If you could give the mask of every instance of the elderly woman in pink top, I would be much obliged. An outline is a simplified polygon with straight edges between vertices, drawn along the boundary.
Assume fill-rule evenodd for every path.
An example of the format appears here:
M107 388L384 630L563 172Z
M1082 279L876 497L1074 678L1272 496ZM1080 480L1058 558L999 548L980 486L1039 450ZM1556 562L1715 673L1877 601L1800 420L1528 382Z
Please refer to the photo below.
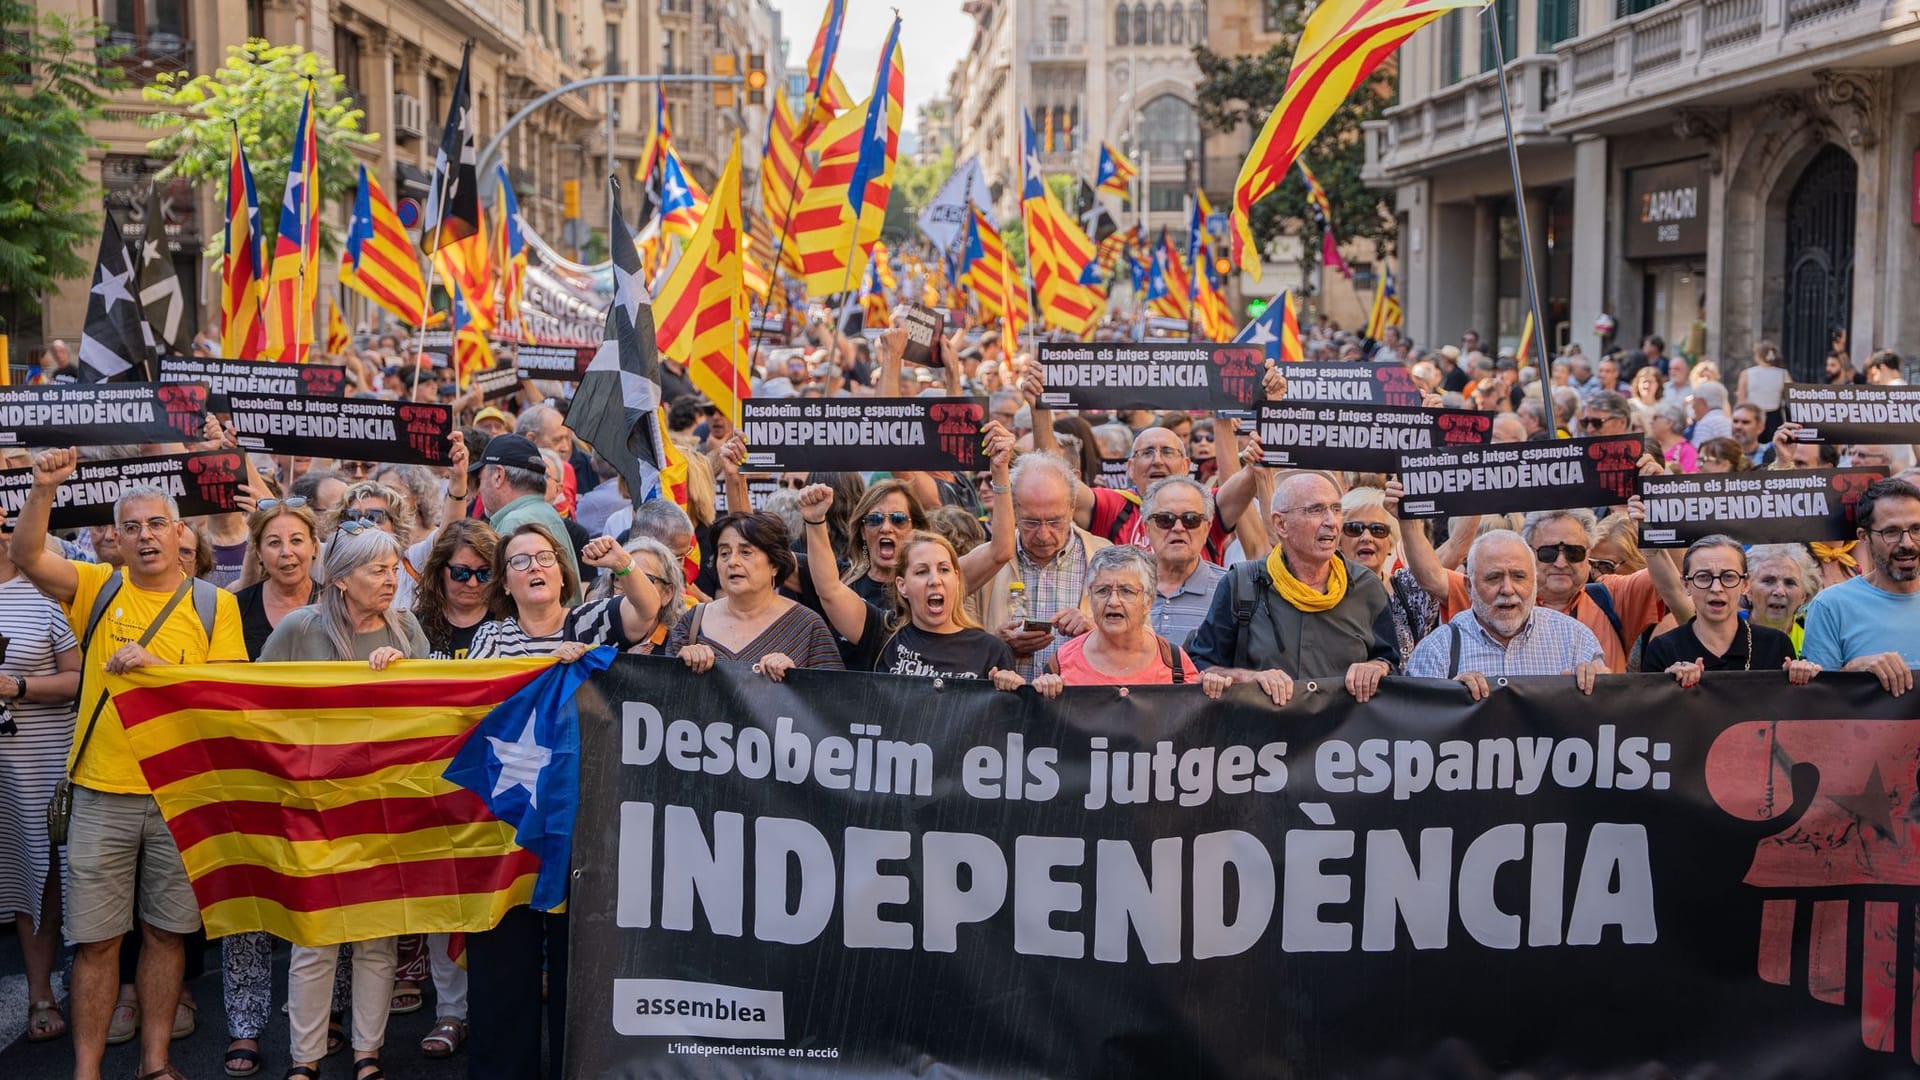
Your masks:
M1199 683L1197 669L1184 650L1153 633L1147 622L1157 585L1157 569L1151 556L1131 545L1117 545L1097 551L1088 562L1087 574L1092 630L1063 644L1032 685L1042 696L1055 697L1066 685L1129 685Z

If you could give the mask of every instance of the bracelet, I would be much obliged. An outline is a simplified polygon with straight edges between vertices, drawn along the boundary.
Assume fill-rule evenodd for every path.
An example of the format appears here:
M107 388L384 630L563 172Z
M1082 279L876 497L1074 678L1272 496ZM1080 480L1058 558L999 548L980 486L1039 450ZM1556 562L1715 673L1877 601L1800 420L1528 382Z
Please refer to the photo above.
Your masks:
M612 576L617 577L623 577L633 573L633 566L630 561L626 566L611 571Z
M822 518L817 520L813 519L807 519L803 517L803 523L809 525L822 525L826 524L826 518Z
M1005 485L990 481L989 487L991 492L997 495L1009 494L1011 490L1010 485Z

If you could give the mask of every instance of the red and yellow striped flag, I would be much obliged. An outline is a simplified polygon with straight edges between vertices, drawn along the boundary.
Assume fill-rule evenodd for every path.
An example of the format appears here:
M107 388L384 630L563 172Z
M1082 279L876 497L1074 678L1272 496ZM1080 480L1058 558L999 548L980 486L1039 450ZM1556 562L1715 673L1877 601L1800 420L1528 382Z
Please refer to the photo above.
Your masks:
M1304 361L1304 349L1296 304L1292 290L1287 290L1283 295L1283 314L1281 344L1281 359L1286 362Z
M1528 311L1525 318L1519 342L1514 354L1515 369L1524 369L1528 364L1535 331L1535 325L1532 312Z
M356 290L410 326L421 326L426 308L426 285L415 247L382 188L365 165L361 165L352 218L340 260L339 273L341 283Z
M336 297L329 294L329 317L325 347L327 354L333 357L345 357L351 353L352 343L351 330L343 317Z
M108 680L123 727L180 850L211 937L260 930L311 947L405 933L490 930L509 908L530 901L542 861L515 842L515 828L496 817L481 797L443 775L474 729L498 705L536 678L551 663L542 659L445 662L409 661L377 674L358 664L266 664L151 667Z
M738 137L695 232L654 300L657 344L667 356L686 366L694 386L728 416L738 418L737 398L747 396L750 382L741 250L740 149Z
M1454 9L1485 7L1487 0L1323 0L1308 17L1293 57L1286 89L1253 144L1236 181L1230 211L1232 261L1258 281L1261 259L1250 225L1251 207L1278 187L1302 152L1351 93L1414 32Z
M771 227L769 245L779 247L782 267L792 273L799 271L797 253L780 239L788 235L802 184L803 144L799 137L798 126L790 111L785 94L775 93L770 111L768 136L763 147L761 174L761 209ZM764 260L763 265L772 265L771 256Z

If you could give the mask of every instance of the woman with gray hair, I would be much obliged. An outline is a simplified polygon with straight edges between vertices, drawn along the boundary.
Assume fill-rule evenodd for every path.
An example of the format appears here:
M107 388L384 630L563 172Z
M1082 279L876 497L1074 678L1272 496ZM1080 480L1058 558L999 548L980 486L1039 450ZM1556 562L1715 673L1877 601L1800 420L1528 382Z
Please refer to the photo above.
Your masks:
M1157 569L1150 555L1131 545L1116 545L1099 550L1089 559L1087 593L1091 603L1091 630L1062 644L1031 685L1043 696L1053 698L1067 685L1129 685L1198 683L1198 670L1184 650L1160 637L1148 628L1148 617L1157 585Z
M1658 448L1669 473L1692 473L1698 470L1698 449L1685 437L1689 421L1686 406L1676 399L1669 399L1651 407L1647 429Z
M685 577L680 562L664 544L650 537L637 537L627 542L625 549L633 559L633 568L652 584L660 598L657 610L653 612L653 631L643 640L629 648L629 652L650 654L659 650L687 606ZM609 574L605 580L612 582L616 580Z
M1750 609L1749 618L1756 624L1787 634L1796 652L1802 647L1804 632L1803 616L1806 605L1822 588L1821 569L1803 544L1768 544L1752 546L1746 553L1750 577L1747 598Z
M372 521L342 519L324 555L324 583L317 603L288 613L268 638L258 658L262 661L365 661L377 672L398 659L429 656L430 647L413 613L395 609L402 550L399 541ZM337 945L313 948L295 945L290 962L288 1011L293 1065L287 1075L318 1078L318 1062L326 1055L332 990L339 953ZM353 1074L356 1078L380 1076L380 1059L394 986L396 942L391 936L355 943L352 964L352 1016Z

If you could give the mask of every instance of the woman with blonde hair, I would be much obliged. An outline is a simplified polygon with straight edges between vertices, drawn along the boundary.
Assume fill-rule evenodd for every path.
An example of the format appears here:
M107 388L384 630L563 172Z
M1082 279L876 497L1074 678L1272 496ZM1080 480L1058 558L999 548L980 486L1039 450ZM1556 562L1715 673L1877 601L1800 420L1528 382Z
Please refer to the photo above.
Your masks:
M1594 532L1594 541L1589 553L1589 569L1595 576L1610 574L1633 574L1646 567L1646 558L1639 548L1637 524L1624 513L1614 513L1599 521Z
M827 517L834 491L825 485L813 485L801 492L801 510L806 529L808 568L829 624L854 647L849 668L894 674L962 678L995 678L1013 671L1015 657L1002 639L982 629L967 609L960 556L946 536L919 528L905 533L895 546L895 560L889 579L890 606L884 610L868 602L833 573Z

